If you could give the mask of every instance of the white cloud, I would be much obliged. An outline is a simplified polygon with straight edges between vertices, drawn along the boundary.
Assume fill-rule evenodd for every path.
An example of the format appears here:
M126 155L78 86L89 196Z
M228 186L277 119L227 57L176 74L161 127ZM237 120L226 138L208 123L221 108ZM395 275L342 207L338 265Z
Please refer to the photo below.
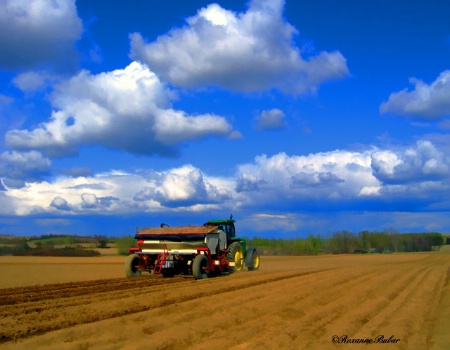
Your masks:
M216 210L231 212L258 212L265 215L280 215L304 209L310 211L315 209L341 212L347 210L378 211L402 211L437 208L448 211L450 186L450 159L430 141L423 140L404 150L382 150L374 148L358 152L341 150L300 156L281 153L270 157L263 155L256 157L253 162L237 165L235 176L227 177L206 175L199 168L189 165L163 171L141 170L131 173L120 170L112 170L102 174L73 177L58 177L49 182L38 182L28 181L22 186L10 186L2 179L3 188L0 192L0 199L16 215L29 215L33 213L80 214L100 213L104 214L163 213L189 213ZM291 225L299 220L292 218Z
M50 182L30 182L19 188L8 188L0 193L10 204L11 211L18 215L29 215L33 213L75 214L108 213L122 214L137 213L152 213L178 211L190 212L204 210L208 208L226 207L234 194L233 188L234 184L232 179L205 176L199 169L190 165L186 165L181 167L161 172L149 171L141 171L133 174L121 171L112 171L92 176L80 177L58 177Z
M106 211L113 205L114 201L118 201L119 199L115 197L109 196L101 197L97 197L97 195L93 193L82 193L81 196L81 209L84 210L89 210L93 209L100 210L106 210Z
M168 156L177 154L178 146L187 141L196 140L210 136L227 136L232 132L230 124L222 117L211 114L207 114L191 116L171 108L171 100L175 95L144 65L134 62L124 69L93 75L85 71L56 87L51 97L52 104L55 109L52 113L51 119L33 130L11 130L6 135L7 145L13 149L20 150L36 149L50 156L65 156L77 153L79 148L85 145L98 145L137 154Z
M98 199L96 195L92 193L82 193L81 196L82 201L81 206L86 209L93 208L97 207L99 204Z
M201 202L207 197L206 187L201 172L197 169L179 169L179 170L165 175L161 185L156 191L159 202L166 203L184 203Z
M375 175L382 178L391 176L394 172L394 168L401 162L399 158L396 154L391 151L385 150L387 151L380 151L373 152L371 157L372 159L371 166L373 170Z
M5 194L10 198L16 200L11 205L16 215L29 215L36 211L66 215L71 214L88 214L94 212L99 212L105 214L109 212L120 213L127 213L131 211L129 199L130 195L129 191L137 191L145 185L146 181L139 177L131 175L124 175L120 176L110 174L106 175L99 175L91 177L80 177L76 178L68 177L58 177L49 182L31 182L19 189L9 189ZM100 184L104 185L95 187L90 188L89 185ZM85 190L89 188L89 193Z
M51 203L50 206L55 208L59 210L66 211L70 211L72 208L70 204L63 198L59 196L58 196L54 198Z
M372 175L370 150L362 153L345 151L334 151L325 153L312 154L307 156L289 156L284 153L280 153L270 157L264 155L256 157L253 163L239 165L238 170L238 180L236 190L247 197L246 200L256 205L266 204L275 205L307 202L311 200L336 201L338 200L357 199L362 189L379 185L379 181Z
M373 149L360 152L353 152L341 150L314 154L306 156L289 156L283 153L268 157L264 155L256 157L253 163L238 165L236 185L237 198L244 206L279 209L284 206L293 208L298 205L311 208L316 202L321 207L326 207L335 203L343 208L345 203L351 203L355 207L364 208L368 200L376 201L376 207L383 206L384 201L388 201L390 209L393 202L398 208L411 206L410 199L415 198L415 205L427 206L434 202L441 202L450 189L450 159L429 140L421 140L414 145L403 150L387 150Z
M252 0L246 13L235 13L213 4L199 10L196 15L187 19L187 25L181 28L171 30L168 34L158 37L155 42L147 43L139 33L130 34L131 48L130 56L134 59L144 62L164 80L185 88L209 86L216 86L230 90L247 92L268 90L274 88L290 94L302 94L316 89L323 82L344 77L349 74L345 59L340 52L321 52L314 56L305 58L294 44L294 36L298 31L283 18L284 0Z
M387 102L382 103L379 110L383 113L391 112L402 116L421 118L431 120L440 118L450 116L450 70L446 70L440 74L436 80L429 85L420 80L413 78L409 81L414 85L414 89L410 91L406 89L391 94Z
M372 167L374 171L374 175L381 180L387 183L401 183L431 181L448 178L450 173L450 157L446 156L443 152L437 149L432 142L425 140L419 140L414 147L409 147L402 153L397 154L389 151L379 152L375 152L372 156Z
M218 187L204 177L200 170L190 165L187 165L182 167L171 170L161 175L160 178L135 196L135 200L146 200L150 199L159 202L161 205L169 207L187 207L200 204L214 204L231 198L231 193L225 188Z
M286 127L285 116L284 112L279 109L272 109L263 111L257 118L257 124L256 128L259 130L273 130L282 129Z
M59 69L65 69L76 61L76 56L73 43L80 38L82 31L82 23L77 14L75 0L2 0L0 4L0 45L2 53L0 57L0 69L30 69L49 62Z

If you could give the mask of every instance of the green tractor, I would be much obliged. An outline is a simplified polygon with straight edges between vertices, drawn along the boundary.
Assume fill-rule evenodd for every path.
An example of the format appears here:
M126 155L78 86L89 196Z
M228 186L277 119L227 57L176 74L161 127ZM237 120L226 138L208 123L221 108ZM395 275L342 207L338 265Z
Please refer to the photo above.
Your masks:
M167 277L177 275L192 275L196 279L202 279L207 277L224 273L232 273L242 271L246 266L249 271L258 270L260 266L260 257L255 247L248 246L245 240L236 236L235 220L231 219L221 220L210 220L202 226L192 226L170 227L161 223L161 227L138 230L135 236L137 247L130 248L130 253L125 264L125 272L128 277L137 276L146 271L152 274L161 274Z
M237 272L243 270L245 265L249 271L258 270L260 263L260 257L255 247L247 247L247 242L242 238L236 237L235 222L236 221L231 218L227 220L210 220L203 226L212 227L216 227L226 233L227 243L227 261L234 262L234 267L232 268L232 272Z

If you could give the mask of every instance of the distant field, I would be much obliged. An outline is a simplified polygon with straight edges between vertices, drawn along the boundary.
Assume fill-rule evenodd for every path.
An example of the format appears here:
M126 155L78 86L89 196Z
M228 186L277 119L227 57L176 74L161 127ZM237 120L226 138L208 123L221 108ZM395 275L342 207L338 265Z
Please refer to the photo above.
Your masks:
M241 273L199 281L180 277L166 279L149 275L133 279L124 278L123 265L125 257L104 256L88 258L0 257L1 294L0 313L0 349L209 349L213 348L238 349L450 349L450 337L447 323L450 316L450 253L409 253L405 254L335 255L308 257L262 257L261 271ZM336 344L332 342L333 336L337 341L379 341L372 345L354 343Z

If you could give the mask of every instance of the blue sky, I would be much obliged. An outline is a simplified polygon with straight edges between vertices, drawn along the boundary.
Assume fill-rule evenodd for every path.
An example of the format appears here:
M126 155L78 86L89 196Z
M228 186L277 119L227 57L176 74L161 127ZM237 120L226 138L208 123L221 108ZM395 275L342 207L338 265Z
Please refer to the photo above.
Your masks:
M0 2L0 233L20 235L56 233L126 235L143 226L199 224L214 218L226 218L233 214L242 235L282 238L334 232L340 230L395 230L401 232L450 231L450 34L450 4L443 0L429 1L267 0L239 1L177 1L7 0Z

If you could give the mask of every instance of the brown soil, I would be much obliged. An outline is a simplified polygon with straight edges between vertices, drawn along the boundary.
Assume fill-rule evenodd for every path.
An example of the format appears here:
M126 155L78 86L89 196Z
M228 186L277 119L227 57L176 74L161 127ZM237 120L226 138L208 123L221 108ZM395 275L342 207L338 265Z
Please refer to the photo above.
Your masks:
M261 270L196 281L191 278L178 277L165 279L158 276L146 276L130 279L124 278L123 257L72 258L0 257L1 288L0 293L0 349L246 349L361 349L450 349L450 337L447 324L450 314L450 254L424 254L356 255L309 257L262 257ZM336 344L332 342L333 336L350 341L371 341L391 339L389 343L362 344L354 343Z

